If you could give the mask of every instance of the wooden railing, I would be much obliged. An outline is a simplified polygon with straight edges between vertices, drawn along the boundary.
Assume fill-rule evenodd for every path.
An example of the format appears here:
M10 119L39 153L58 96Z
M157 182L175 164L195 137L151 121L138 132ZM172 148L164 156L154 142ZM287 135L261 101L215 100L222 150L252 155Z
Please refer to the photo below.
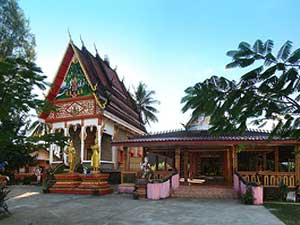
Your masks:
M264 171L259 173L255 172L245 171L239 171L238 173L246 180L244 181L250 182L261 183L263 186L268 187L278 187L280 184L282 182L289 187L292 188L296 186L296 179L295 172L278 172Z

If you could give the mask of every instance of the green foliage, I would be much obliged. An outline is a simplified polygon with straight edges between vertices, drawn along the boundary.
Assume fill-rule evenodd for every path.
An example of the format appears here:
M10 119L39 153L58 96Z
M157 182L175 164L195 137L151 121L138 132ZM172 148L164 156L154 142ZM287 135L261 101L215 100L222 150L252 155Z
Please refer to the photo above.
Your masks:
M248 205L253 204L253 200L254 200L252 192L252 190L251 186L247 186L247 189L245 194L241 196L241 201L243 204L247 204Z
M45 89L45 81L44 83L45 76L41 75L41 71L34 63L25 61L25 60L18 58L7 58L1 61L0 62L0 109L1 107L0 116L0 144L1 148L0 155L0 161L8 161L8 169L13 169L31 163L33 159L29 154L35 150L36 142L27 139L26 132L30 122L28 118L31 110L44 105L42 101L38 100L36 95L31 91L36 87L41 89Z
M152 90L151 91L147 90L147 85L141 82L140 82L135 90L133 95L133 99L135 100L138 112L139 112L142 119L144 125L146 124L150 124L150 122L158 122L158 120L155 114L156 113L158 113L158 110L152 105L161 103L159 101L154 99L153 96L156 92Z
M211 126L210 131L215 134L234 133L240 134L244 132L250 122L258 127L263 127L269 121L274 121L274 128L269 138L275 136L300 138L300 106L298 102L300 99L300 79L299 75L300 61L300 48L292 52L292 42L288 41L280 48L276 57L272 54L273 41L269 40L265 42L258 40L252 46L248 43L244 42L240 43L237 50L228 51L226 54L232 58L232 62L227 65L226 68L247 67L251 69L242 76L239 81L230 80L223 77L213 76L186 89L185 94L181 101L184 105L182 111L192 110L192 117L197 118L201 113L211 118L210 122Z
M56 134L49 134L46 132L42 135L35 135L28 138L28 129L31 122L30 119L32 111L44 112L48 113L56 109L50 102L40 100L33 90L45 90L47 85L45 81L46 76L43 75L41 69L33 62L34 56L34 36L30 33L29 24L20 8L15 0L0 0L0 109L0 144L1 148L0 155L0 162L4 161L8 161L8 165L7 169L11 171L18 168L32 163L34 158L31 153L42 148L48 147L50 143L56 143L62 146L65 144L65 139Z
M35 56L35 52L34 50L35 44L35 40L34 35L30 33L29 22L25 17L23 11L20 9L16 0L0 0L0 60L4 59L7 57L18 57L24 58L28 60L33 60Z

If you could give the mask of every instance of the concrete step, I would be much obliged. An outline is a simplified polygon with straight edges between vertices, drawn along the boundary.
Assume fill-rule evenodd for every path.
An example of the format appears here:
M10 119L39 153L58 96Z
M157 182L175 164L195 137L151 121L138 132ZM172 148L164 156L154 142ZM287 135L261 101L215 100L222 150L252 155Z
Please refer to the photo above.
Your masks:
M188 198L194 198L213 199L235 199L238 197L237 195L231 187L218 187L200 186L202 187L194 186L179 186L179 188L175 190L172 194L172 197L176 197L181 198L179 197Z

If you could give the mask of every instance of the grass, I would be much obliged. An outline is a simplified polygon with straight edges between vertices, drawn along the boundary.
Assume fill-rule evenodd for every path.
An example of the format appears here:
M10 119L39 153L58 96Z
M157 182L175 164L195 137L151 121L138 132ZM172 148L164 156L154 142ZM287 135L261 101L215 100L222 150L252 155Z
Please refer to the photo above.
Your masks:
M283 203L265 203L264 205L268 210L269 208L270 212L280 219L283 222L288 225L300 225L300 206L299 204Z

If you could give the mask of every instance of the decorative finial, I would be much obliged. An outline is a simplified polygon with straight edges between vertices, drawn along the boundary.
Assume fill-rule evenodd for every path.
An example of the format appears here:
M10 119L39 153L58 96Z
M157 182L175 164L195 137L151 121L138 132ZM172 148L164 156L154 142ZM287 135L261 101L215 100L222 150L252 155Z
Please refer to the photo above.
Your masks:
M98 51L95 43L93 44L96 52L96 55L98 55Z
M85 47L84 43L82 39L81 34L80 35L80 40L83 48L84 47Z
M69 41L72 42L73 42L70 31L69 32L69 27L68 29L67 32L68 30Z

